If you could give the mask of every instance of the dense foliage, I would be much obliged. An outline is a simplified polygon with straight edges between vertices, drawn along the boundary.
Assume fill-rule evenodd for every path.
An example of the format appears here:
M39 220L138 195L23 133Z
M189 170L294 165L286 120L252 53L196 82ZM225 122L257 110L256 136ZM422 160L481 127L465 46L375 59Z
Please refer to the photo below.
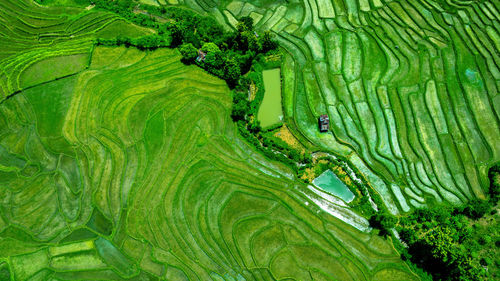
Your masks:
M186 51L189 47L191 52L182 52L183 56L183 61L187 63L196 63L209 72L227 81L228 85L234 89L238 83L241 76L249 71L253 62L259 54L264 54L277 48L277 44L273 41L270 32L265 32L261 37L253 28L253 20L249 17L243 17L238 24L237 31L226 33L216 24L218 28L212 31L207 28L199 28L199 24L193 24L192 19L167 23L165 28L172 34L172 45L176 46L180 45L180 49ZM200 50L199 56L194 57L191 46ZM204 27L205 23L200 25Z
M131 38L124 36L120 36L116 38L106 39L101 38L97 39L97 44L105 46L121 46L123 45L127 47L133 46L141 50L151 50L162 47L167 47L170 45L165 38L161 36L155 34L153 35L148 35L136 38Z
M500 277L498 270L500 263L498 247L500 247L499 233L498 196L499 179L500 175L499 166L496 165L490 169L490 197L489 201L475 200L464 206L456 207L442 206L426 209L419 209L407 216L401 218L397 228L402 241L409 247L403 252L403 256L428 272L437 280L496 280Z
M390 230L394 228L395 227L397 222L397 218L388 213L388 212L384 210L372 215L369 220L370 226L372 227L380 230L379 234L383 236L391 235L390 234Z

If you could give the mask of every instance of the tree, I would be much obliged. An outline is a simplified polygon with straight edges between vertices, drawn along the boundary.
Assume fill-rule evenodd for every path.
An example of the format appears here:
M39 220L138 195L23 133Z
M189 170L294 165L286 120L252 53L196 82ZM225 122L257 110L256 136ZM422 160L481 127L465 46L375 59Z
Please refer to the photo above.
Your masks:
M477 219L478 219L484 216L491 208L491 207L488 201L485 201L477 199L472 201L464 208L463 213L470 218Z
M241 17L237 24L237 30L240 32L248 31L252 31L254 22L253 23L253 18L252 18L248 16L243 16L245 17Z
M203 44L201 50L206 53L215 52L220 52L220 51L219 47L215 44L211 42L210 42Z
M165 40L160 36L155 34L153 35L148 35L144 36L134 39L131 41L132 45L133 45L142 50L149 50L158 48L166 45Z
M262 51L262 45L260 41L257 37L254 32L250 31L246 31L242 33L241 32L241 36L245 38L245 41L247 45L247 49L248 49L256 53L258 53Z
M166 29L169 33L171 38L170 46L172 47L176 47L182 44L183 42L183 29L181 25L177 22L171 22L166 24Z
M231 116L234 121L243 120L244 120L245 117L249 109L249 104L246 96L244 92L240 92L234 91L233 94L233 104L232 109Z
M265 31L260 40L262 45L262 50L264 53L277 48L278 46L277 42L273 40L273 34L269 31Z
M382 211L375 214L370 217L369 222L371 227L376 228L380 230L380 235L386 236L392 228L394 228L397 222L397 218L384 211Z
M489 201L491 202L491 205L496 205L498 201L500 198L500 163L497 163L490 168L488 172L488 177L490 181L489 193L490 197Z
M224 78L228 83L229 87L234 87L239 79L241 72L239 65L235 60L234 58L229 58L225 61L224 70Z
M262 129L260 125L260 121L256 120L255 120L251 123L250 124L249 128L248 126L249 131L255 134L260 132Z
M131 38L125 36L119 35L116 40L117 40L117 45L125 45L127 47L131 45Z
M212 67L216 69L220 69L224 66L224 62L223 53L219 51L220 52L208 52L205 58L205 63Z
M187 64L193 63L197 57L198 55L198 51L191 43L187 43L180 46L179 50L182 56L182 61Z

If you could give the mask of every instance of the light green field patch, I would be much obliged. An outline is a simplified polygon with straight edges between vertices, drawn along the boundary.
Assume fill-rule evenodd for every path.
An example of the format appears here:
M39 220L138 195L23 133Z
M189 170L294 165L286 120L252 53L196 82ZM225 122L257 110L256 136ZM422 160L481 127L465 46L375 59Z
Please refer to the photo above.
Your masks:
M102 269L108 266L102 262L95 251L88 251L86 252L82 252L75 254L65 255L53 257L50 261L50 267L55 270L64 271L92 270Z
M24 88L35 85L62 77L71 75L79 72L85 69L89 61L89 53L82 54L72 55L66 56L54 57L37 62L29 67L26 71L23 72L20 78L22 87Z
M16 256L11 258L12 262L13 278L17 280L26 280L40 270L47 267L49 261L46 249L45 249L32 253L21 256Z
M372 280L376 281L395 280L409 280L407 281L415 280L419 280L419 278L415 275L410 275L406 272L396 269L386 268L388 269L383 269L376 272Z
M35 87L24 92L24 94L29 102L34 108L34 112L37 118L41 120L46 120L46 122L39 124L37 128L39 133L44 136L51 137L55 137L59 136L58 132L60 131L64 123L65 115L71 102L72 95L68 94L72 91L77 81L75 77L69 77L57 80L48 84Z
M341 32L333 32L329 33L325 36L326 52L331 74L342 74L342 40L343 38Z
M229 23L229 24L235 28L238 23L238 21L228 10L224 10L223 12L227 19Z
M324 60L324 50L323 43L317 32L313 29L311 29L305 36L304 38L310 49L314 60L319 61Z
M372 2L369 0L360 0L358 1L360 10L366 12L370 11L370 6L369 1Z
M362 59L361 61L362 56L361 49L359 45L359 42L355 34L349 33L345 33L343 52L343 67L344 65L343 71L347 81L353 81L359 78L361 73L362 65Z
M116 38L118 36L127 36L133 38L142 36L154 33L154 30L134 25L124 20L117 20L103 27L96 35L99 37L108 39L112 38Z
M328 67L327 63L323 62L319 62L314 65L314 66L317 76L318 83L321 89L321 91L327 105L336 105L337 103L337 98L333 89L329 81L328 72Z
M259 26L260 29L268 30L273 28L284 16L287 10L285 6L279 6L274 12L270 18L266 20L263 24Z
M256 11L258 9L255 6L248 2L246 2L243 7L241 11L239 16L249 16L251 13ZM256 21L253 22L256 23Z
M69 244L59 246L49 247L49 248L48 252L51 257L77 252L87 251L95 249L94 248L94 242L91 240L87 241L85 241Z
M438 134L447 134L448 130L445 118L441 108L442 107L438 98L434 81L430 80L426 86L426 101L429 111L434 122L437 130Z
M275 257L271 265L270 269L274 276L279 280L287 278L292 278L300 280L312 280L306 268L301 268L300 264L295 261L294 257L289 251L284 249Z
M398 201L401 206L401 207L404 212L408 212L410 209L406 200L402 193L400 187L395 184L391 184L390 186L393 192Z
M261 20L263 16L260 14L255 12L251 12L249 15L254 21L255 25L256 24L260 23L260 19Z
M317 0L318 9L319 13L319 17L324 18L335 18L335 11L332 4L331 0Z
M234 15L238 15L241 11L245 3L246 2L238 1L231 1L226 7L226 9Z
M140 0L141 3L149 5L158 6L159 6L159 2L158 4L157 0Z
M282 69L283 80L282 85L283 83L283 88L282 92L283 96L282 100L283 102L283 107L285 111L286 116L292 116L293 114L294 102L293 104L295 85L295 74L294 70L295 64L292 57L289 55L285 55L283 61L281 69Z
M280 32L284 29L290 24L287 19L283 18L275 25L274 25L272 29L271 30L278 33L279 32Z
M94 49L90 65L90 68L93 69L103 68L109 65L119 59L127 50L125 46L119 47L113 47L99 46Z
M121 55L115 60L111 59L107 62L113 62L106 67L113 68L118 68L130 66L139 62L145 57L145 53L135 48L117 47L113 48L116 53ZM106 56L106 54L96 54L94 57L93 55L92 64L94 60L100 61L102 55ZM96 50L100 50L100 47L97 47Z

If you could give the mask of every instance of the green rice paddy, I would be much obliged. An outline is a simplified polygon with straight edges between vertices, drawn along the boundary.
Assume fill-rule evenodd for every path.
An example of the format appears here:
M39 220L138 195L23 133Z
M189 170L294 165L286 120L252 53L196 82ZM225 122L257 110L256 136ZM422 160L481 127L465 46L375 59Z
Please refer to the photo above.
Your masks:
M20 54L44 52L37 65L27 65L13 76L5 77L0 112L0 274L6 280L272 280L291 277L303 280L371 280L394 274L408 281L418 279L400 258L390 243L373 234L360 231L313 204L315 194L294 178L293 172L284 165L266 159L241 139L230 117L232 99L226 84L194 66L185 66L180 61L180 54L174 49L141 52L133 48L95 47L79 51L89 59L81 60L69 51L74 45L83 46L77 37L64 36L40 46L35 43L21 44L29 39L18 39L20 43L3 45L2 58L23 65ZM58 19L59 25L49 24L38 32L42 37L53 28L67 24L59 8L41 8L27 1L1 0L1 5L10 7L10 13L31 14L26 20L38 17L33 26L42 25L49 20ZM27 86L9 82L36 70L43 72ZM89 19L71 27L90 31L94 20L100 13L87 13ZM63 68L65 72L46 67L57 61L61 65L76 63L79 67ZM12 38L32 38L21 32L19 36L2 37L3 42L18 42ZM117 19L125 30L129 25ZM14 35L19 29L9 29ZM0 17L6 17L4 9Z
M349 202L353 200L355 196L349 189L331 170L327 170L317 177L313 182L315 185L332 194L343 199L345 202Z
M265 70L262 72L265 91L264 97L259 109L258 113L257 118L263 128L271 126L277 124L282 121L283 116L281 100L281 81L280 70L278 67L277 69Z
M500 6L494 1L448 1L426 0L413 1L347 0L228 1L222 6L213 1L197 0L198 10L214 14L229 13L235 18L250 16L256 21L257 29L270 29L276 34L285 54L281 65L284 121L302 142L311 144L315 149L343 156L367 178L393 214L408 212L413 208L441 203L458 204L477 198L484 198L488 187L487 168L500 159L499 70L499 30ZM317 117L324 112L329 114L332 134L320 134L317 129Z
M115 14L81 8L45 7L28 0L0 0L0 191L0 280L419 280L388 241L369 231L368 222L340 200L319 192L298 181L288 166L267 159L242 139L230 117L232 97L225 83L196 67L183 65L175 48L144 52L131 48L95 47L93 41L96 37L137 36L153 32L131 24ZM274 31L284 54L281 68L263 73L266 92L258 119L264 127L279 122L279 115L298 139L312 149L342 156L366 178L394 214L407 212L413 208L444 202L456 204L486 195L488 166L500 159L499 39L500 6L494 1L451 1L313 0L263 1L161 0L158 5L172 4L187 7L212 15L229 28L240 16L252 16L258 29ZM317 128L317 115L328 112L332 134L320 134Z

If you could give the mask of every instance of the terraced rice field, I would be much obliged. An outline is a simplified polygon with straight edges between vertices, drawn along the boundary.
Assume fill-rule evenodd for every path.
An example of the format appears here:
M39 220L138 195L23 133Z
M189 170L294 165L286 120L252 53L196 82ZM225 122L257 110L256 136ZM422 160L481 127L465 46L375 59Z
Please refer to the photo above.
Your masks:
M108 38L124 35L135 36L152 32L127 23L116 15L104 12L95 12L76 8L62 7L55 7L51 8L41 7L28 0L1 0L0 5L0 68L0 101L20 90L59 78L69 76L81 71L88 66L93 45L93 39L97 37Z
M137 36L153 32L130 24L112 13L74 8L42 7L29 0L0 0L0 280L293 280L418 280L392 247L392 243L371 233L367 221L339 199L298 181L291 170L280 163L269 161L241 139L230 117L232 99L225 83L193 66L182 65L178 51L167 49L145 52L130 48L93 47L94 37ZM146 0L150 4L183 5L214 16L229 30L241 16L251 16L260 30L272 29L285 53L282 64L282 100L286 126L301 142L317 150L341 155L362 172L394 214L437 202L458 203L485 196L488 166L499 160L500 143L499 114L499 31L500 5L494 1L291 0L287 1ZM331 133L321 134L317 131L317 116L326 113L331 117Z
M367 221L350 210L342 201L299 183L287 166L267 160L241 139L230 117L232 99L226 84L194 66L183 66L177 50L163 49L152 52L142 52L132 48L92 47L86 36L104 36L107 27L140 34L150 32L125 23L115 15L40 7L28 1L1 0L0 63L2 71L2 92L0 104L0 277L9 280L267 280L290 278L300 280L417 280L388 241L367 232Z
M484 198L488 184L487 168L500 159L500 128L499 124L500 102L500 52L500 5L498 1L376 0L302 0L280 1L224 1L196 0L197 5L188 0L179 2L213 14L228 25L233 25L237 18L248 15L255 19L257 28L273 30L286 53L282 66L285 119L290 128L302 139L316 145L318 150L326 150L345 157L360 170L383 198L388 208L395 214L408 211L412 208L443 202L457 204L475 198ZM327 113L332 123L331 134L320 134L315 126L318 115Z

